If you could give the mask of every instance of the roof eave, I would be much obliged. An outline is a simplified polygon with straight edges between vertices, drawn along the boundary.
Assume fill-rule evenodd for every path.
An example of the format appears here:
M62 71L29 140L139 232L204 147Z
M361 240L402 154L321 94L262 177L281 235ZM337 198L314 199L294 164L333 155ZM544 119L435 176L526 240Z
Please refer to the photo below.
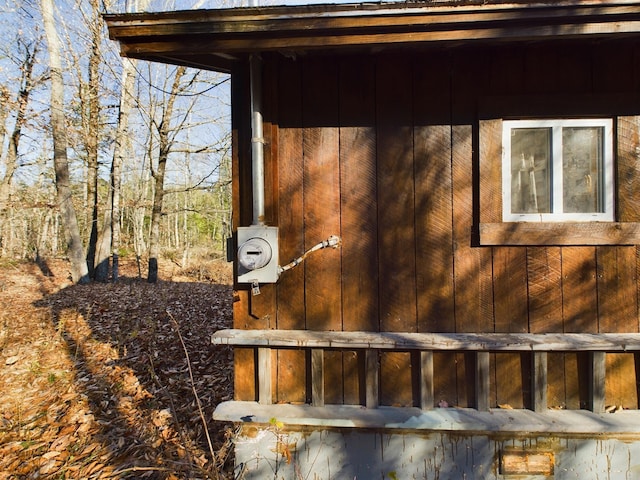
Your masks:
M541 3L491 3L479 5L475 2L451 3L390 3L280 7L265 7L136 14L105 15L110 38L121 43L122 56L228 71L236 61L251 53L268 51L301 52L320 49L329 50L364 47L437 43L468 43L494 41L540 41L565 38L640 35L640 1L603 2L585 1Z

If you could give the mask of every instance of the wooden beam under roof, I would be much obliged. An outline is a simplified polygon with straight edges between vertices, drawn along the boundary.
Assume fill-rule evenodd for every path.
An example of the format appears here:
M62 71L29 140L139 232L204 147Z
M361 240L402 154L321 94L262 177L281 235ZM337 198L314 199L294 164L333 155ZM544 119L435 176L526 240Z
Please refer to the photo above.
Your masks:
M260 7L132 14L115 14L105 15L111 39L120 41L123 56L228 71L236 61L250 53L267 51L298 52L401 45L520 41L536 41L567 38L636 35L640 34L640 1L623 0L607 2L591 0L537 3L521 1L506 3L502 1L483 2L466 1L407 3L403 2L277 7Z

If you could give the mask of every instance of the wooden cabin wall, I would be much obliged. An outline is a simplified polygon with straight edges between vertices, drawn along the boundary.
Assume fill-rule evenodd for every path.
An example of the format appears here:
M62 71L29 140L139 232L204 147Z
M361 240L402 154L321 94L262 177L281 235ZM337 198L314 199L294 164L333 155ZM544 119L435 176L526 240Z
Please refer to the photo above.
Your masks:
M235 328L257 328L426 332L639 332L638 288L639 250L634 246L479 246L477 234L480 217L497 222L493 208L480 212L494 186L481 183L482 157L499 154L500 123L492 120L505 104L508 115L584 115L589 106L571 104L571 98L592 95L634 96L640 86L638 45L631 43L566 43L402 51L374 55L285 57L265 54L264 88L267 177L267 224L279 226L281 265L333 234L342 236L342 248L322 250L282 276L276 285L261 285L261 295L252 297L244 286L237 286L234 314ZM640 120L634 111L596 113L616 116L618 156L617 210L620 221L640 221L640 194L637 150ZM237 226L251 224L250 168L247 127L247 85L240 80L234 86L235 176L234 221ZM525 354L500 353L492 356L491 406L507 404L515 408L529 407L529 357ZM582 355L556 353L549 358L549 406L574 409L585 407L587 364ZM454 353L435 354L435 403L473 407L474 367L471 356ZM325 353L325 403L363 404L365 391L356 374L364 369L363 352ZM384 405L414 405L415 359L409 352L381 355L380 400ZM274 353L274 402L308 402L308 357L293 350ZM606 403L638 408L637 359L631 354L608 355ZM236 352L236 399L255 399L253 353L239 348ZM537 99L567 97L560 105L526 101L533 96Z

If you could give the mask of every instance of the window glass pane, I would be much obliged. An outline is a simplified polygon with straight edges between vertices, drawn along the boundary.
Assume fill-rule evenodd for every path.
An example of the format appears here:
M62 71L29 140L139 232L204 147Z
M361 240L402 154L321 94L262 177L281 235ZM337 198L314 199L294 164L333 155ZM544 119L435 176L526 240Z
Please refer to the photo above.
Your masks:
M550 186L551 172L551 128L513 128L511 134L511 213L551 213L551 190Z
M566 127L562 129L563 153L563 208L565 213L594 213L603 211L601 185L603 158L603 139L604 129L600 127Z

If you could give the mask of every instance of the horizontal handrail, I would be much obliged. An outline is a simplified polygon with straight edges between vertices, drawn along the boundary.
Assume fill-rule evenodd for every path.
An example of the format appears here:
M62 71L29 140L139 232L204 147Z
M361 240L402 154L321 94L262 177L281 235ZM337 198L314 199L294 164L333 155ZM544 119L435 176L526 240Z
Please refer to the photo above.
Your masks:
M251 330L229 329L216 332L212 335L212 344L243 346L282 348L316 348L357 349L457 351L530 351L551 352L555 351L572 352L588 351L623 352L640 351L640 333L539 333L421 333L393 332L333 331L291 330Z
M212 344L256 348L258 353L257 372L257 390L260 404L270 404L272 400L271 374L263 374L272 370L270 349L309 349L311 353L311 406L324 406L324 349L356 350L363 351L366 368L364 375L366 408L375 408L379 406L379 377L380 373L379 352L384 350L407 351L418 351L420 355L416 366L418 370L420 407L424 410L430 410L434 405L433 354L438 351L472 352L475 356L475 403L477 410L485 411L489 410L490 361L489 356L491 352L531 352L531 401L534 412L547 410L547 352L585 352L589 354L589 408L595 412L604 412L606 367L605 358L606 352L640 352L640 333L544 333L540 334L522 333L424 333L284 330L253 330L227 329L212 334Z

